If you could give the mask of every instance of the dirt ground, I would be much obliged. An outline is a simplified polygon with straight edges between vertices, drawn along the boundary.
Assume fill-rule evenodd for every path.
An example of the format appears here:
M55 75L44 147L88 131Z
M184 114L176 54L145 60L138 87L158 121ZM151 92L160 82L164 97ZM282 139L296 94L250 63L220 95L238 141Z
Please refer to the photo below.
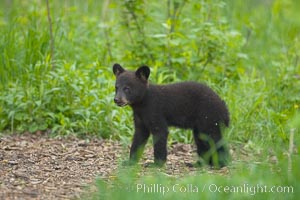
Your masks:
M0 138L0 200L5 199L78 199L85 190L86 186L93 183L96 177L100 177L109 180L120 164L121 161L127 158L129 151L129 147L125 147L117 142L108 140L90 139L83 140L76 138L52 138L44 135L28 134L16 135L4 136ZM185 144L174 144L169 147L168 160L164 171L171 176L175 176L186 173L192 173L198 169L187 167L186 163L193 163L196 158L193 145ZM149 146L145 151L141 165L153 161L153 149ZM223 167L219 173L227 173L228 169Z

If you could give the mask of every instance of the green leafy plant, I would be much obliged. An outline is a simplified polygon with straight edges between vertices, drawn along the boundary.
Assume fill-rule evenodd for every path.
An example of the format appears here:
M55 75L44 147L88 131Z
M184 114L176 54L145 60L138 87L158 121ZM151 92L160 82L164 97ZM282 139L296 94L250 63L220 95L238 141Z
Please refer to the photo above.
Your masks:
M48 13L46 4L41 1L26 1L19 4L13 1L1 2L1 13L0 18L1 48L0 64L0 113L1 119L0 130L7 132L20 132L46 130L58 134L97 135L106 138L118 139L128 143L132 135L132 119L130 109L119 109L113 104L114 88L114 78L110 69L114 62L119 62L131 69L143 64L151 66L151 82L161 84L189 80L204 82L218 92L226 102L231 112L231 125L224 136L233 141L258 141L263 144L279 140L286 143L288 139L288 133L284 128L289 119L299 110L300 101L299 80L299 38L297 34L300 28L297 18L297 1L272 1L272 3L243 3L235 1L198 1L170 0L165 2L125 1L121 3L113 1L91 1L86 2L69 1L64 3L57 1L50 2ZM173 139L184 142L192 142L190 133L184 134L178 129L172 131L171 143ZM48 15L50 11L52 21L52 31L55 44L54 56L52 51ZM265 140L260 140L262 132L265 136Z

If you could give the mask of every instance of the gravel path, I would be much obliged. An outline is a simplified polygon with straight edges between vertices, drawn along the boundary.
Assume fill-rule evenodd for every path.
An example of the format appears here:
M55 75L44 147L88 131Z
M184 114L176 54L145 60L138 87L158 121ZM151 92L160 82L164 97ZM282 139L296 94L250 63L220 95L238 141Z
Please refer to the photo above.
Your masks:
M0 200L5 199L76 199L85 191L84 187L94 182L96 177L100 177L109 180L120 164L120 162L128 157L129 151L129 147L125 147L116 141L93 139L82 140L77 138L52 138L47 136L32 134L26 134L22 135L17 135L3 136L0 140ZM180 176L180 174L193 173L196 169L187 167L186 164L194 162L196 158L193 146L188 144L174 144L169 147L168 160L164 172L172 176ZM149 162L153 162L153 148L148 144L140 164L143 166ZM145 168L142 169L141 174L145 173Z

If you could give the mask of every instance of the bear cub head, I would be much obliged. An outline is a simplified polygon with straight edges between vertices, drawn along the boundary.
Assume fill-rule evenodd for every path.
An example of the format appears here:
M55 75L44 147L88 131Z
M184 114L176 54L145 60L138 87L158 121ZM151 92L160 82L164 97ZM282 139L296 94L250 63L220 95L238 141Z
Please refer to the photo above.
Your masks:
M135 71L131 71L125 70L122 66L118 64L114 64L113 67L113 72L116 77L115 90L115 94L114 101L117 105L122 107L128 105L133 105L142 101L146 93L148 86L148 78L150 74L150 70L148 66L142 66Z

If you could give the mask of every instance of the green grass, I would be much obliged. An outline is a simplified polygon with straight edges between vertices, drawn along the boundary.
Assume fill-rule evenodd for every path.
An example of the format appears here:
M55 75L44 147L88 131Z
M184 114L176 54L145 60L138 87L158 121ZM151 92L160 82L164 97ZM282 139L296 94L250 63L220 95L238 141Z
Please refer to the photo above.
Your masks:
M212 183L223 185L240 185L245 182L251 185L261 184L292 185L299 189L297 168L299 153L296 152L292 178L288 178L285 155L288 150L291 129L295 129L294 143L298 152L300 148L299 130L300 84L300 37L300 4L297 0L242 1L234 0L164 1L98 1L94 0L84 1L51 1L50 6L55 43L54 54L51 58L49 26L45 1L17 1L0 1L0 134L31 132L50 130L55 135L67 135L88 136L92 135L119 140L126 144L130 143L133 132L132 119L130 108L119 108L113 104L114 88L114 78L111 67L115 61L132 70L145 63L151 67L150 79L152 83L165 83L192 80L206 83L219 93L226 102L230 110L231 124L224 134L229 143L249 144L253 150L265 152L262 157L267 159L269 151L273 151L280 161L279 170L270 169L268 162L261 165L250 164L260 159L249 155L249 163L235 166L227 177L211 175L204 171L195 177L187 177L175 180L162 175L136 178L134 173L123 180L121 173L113 184L121 184L121 190L99 180L99 190L107 189L94 195L96 200L98 195L108 197L140 198L149 197L162 198L161 194L147 194L123 191L127 181L134 185L137 181L167 185L193 183L201 188ZM250 194L242 194L201 192L195 194L170 192L163 197L170 198L194 197L213 198L252 198ZM192 142L191 134L173 128L169 142L178 141L188 143ZM260 198L283 197L284 194L263 193L254 196ZM287 196L291 199L296 196Z
M297 166L299 165L299 158L295 157L294 164L292 172L288 172L286 163L283 163L287 160L283 160L276 166L264 163L256 164L252 163L243 164L241 163L231 168L229 174L225 175L217 172L211 171L207 174L207 170L201 170L194 175L187 175L180 177L171 177L162 172L156 171L150 172L143 176L137 176L138 169L125 169L121 170L114 179L108 183L98 178L95 183L97 189L92 193L87 193L83 195L83 199L183 199L221 199L296 199L300 191L298 180L300 176Z

